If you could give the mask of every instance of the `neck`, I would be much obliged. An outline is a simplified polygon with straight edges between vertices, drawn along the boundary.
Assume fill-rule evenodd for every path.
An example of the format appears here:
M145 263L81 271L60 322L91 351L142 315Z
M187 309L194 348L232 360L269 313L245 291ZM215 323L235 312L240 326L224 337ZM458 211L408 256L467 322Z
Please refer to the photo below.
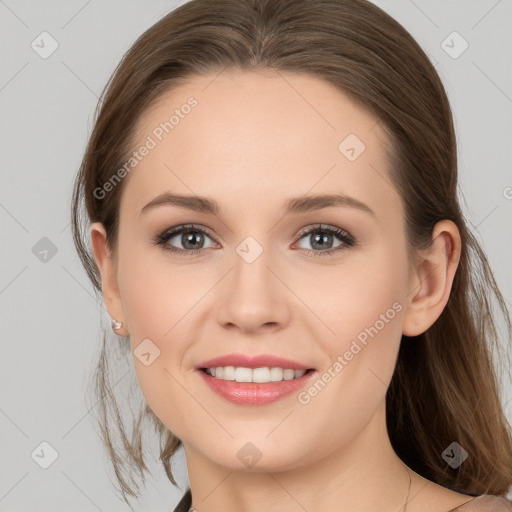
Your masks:
M387 434L385 415L385 404L383 404L355 439L331 452L326 456L315 460L315 453L299 462L292 468L284 469L279 467L258 469L258 463L250 470L241 471L235 467L220 466L185 443L185 449L193 506L199 512L233 512L243 510L248 512L302 510L349 510L353 512L361 512L369 510L396 511L403 512L407 500L410 481L412 473L394 453Z

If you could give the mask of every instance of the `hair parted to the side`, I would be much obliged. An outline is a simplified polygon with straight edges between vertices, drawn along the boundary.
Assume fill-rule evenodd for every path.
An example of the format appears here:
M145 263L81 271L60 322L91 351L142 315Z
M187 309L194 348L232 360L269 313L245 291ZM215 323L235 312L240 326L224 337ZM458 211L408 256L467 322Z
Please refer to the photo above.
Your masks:
M103 92L96 113L95 122L74 187L72 210L73 238L81 260L96 290L101 293L100 275L89 247L89 222L103 222L110 246L115 254L122 182L103 199L96 198L93 191L107 182L130 154L136 122L161 94L186 81L188 77L230 69L287 71L311 75L330 83L377 117L390 139L389 167L392 180L405 204L409 254L414 258L414 249L428 247L435 223L448 218L458 226L462 240L462 253L447 306L435 324L422 335L412 338L402 337L397 365L387 395L387 424L391 442L399 457L418 474L450 489L472 495L486 494L505 495L512 483L512 435L501 402L497 353L502 355L504 372L510 376L510 317L487 260L479 244L467 226L458 201L456 142L450 106L444 87L430 60L409 33L395 20L368 0L192 0L166 15L137 39L120 63ZM120 413L109 376L112 359L129 355L128 341L118 354L112 354L105 334L94 378L99 425L124 497L137 496L139 487L132 475L136 468L144 481L145 470L141 421L148 417L160 436L161 448L160 458L169 479L175 484L170 461L182 442L163 425L147 405L134 420L131 437L127 433L125 419ZM458 469L451 469L440 454L455 440L470 454ZM505 321L504 345L500 343L498 315ZM115 428L121 443L116 444Z

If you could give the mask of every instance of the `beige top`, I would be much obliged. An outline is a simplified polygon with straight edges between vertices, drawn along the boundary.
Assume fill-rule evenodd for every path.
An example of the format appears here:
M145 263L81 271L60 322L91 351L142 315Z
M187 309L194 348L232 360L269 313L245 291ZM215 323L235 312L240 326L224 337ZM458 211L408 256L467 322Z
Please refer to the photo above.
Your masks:
M491 495L482 495L471 499L459 506L449 511L450 512L492 512L508 512L512 511L512 503L504 498Z
M446 512L512 512L512 503L504 498L491 495L482 495L470 499L466 502L459 506ZM191 507L191 492L189 487L173 512L186 512L195 511Z

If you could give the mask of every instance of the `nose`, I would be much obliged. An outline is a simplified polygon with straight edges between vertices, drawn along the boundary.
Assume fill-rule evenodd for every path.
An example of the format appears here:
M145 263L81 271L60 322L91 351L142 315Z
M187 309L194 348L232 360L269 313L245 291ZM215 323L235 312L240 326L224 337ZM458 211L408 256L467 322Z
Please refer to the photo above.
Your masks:
M224 328L235 329L245 333L255 333L261 330L270 331L276 331L285 327L290 322L290 292L283 283L283 276L278 277L280 272L279 267L272 263L268 251L264 250L255 261L249 262L237 254L234 254L233 267L222 283L217 310L217 320Z

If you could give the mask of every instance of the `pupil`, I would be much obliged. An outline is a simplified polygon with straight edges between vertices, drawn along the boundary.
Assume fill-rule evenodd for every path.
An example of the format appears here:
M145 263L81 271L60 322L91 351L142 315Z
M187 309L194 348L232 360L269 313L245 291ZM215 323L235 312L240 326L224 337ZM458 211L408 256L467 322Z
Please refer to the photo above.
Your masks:
M202 239L202 234L196 232L192 232L188 231L190 232L184 232L182 238L182 242L184 247L188 249L192 249L196 248L201 245ZM191 246L188 246L190 241Z
M320 235L322 234L315 234L317 235L313 235L314 239L314 243L311 245L315 248L319 248L321 249L326 247L326 245L330 247L333 244L328 244L327 241L332 235L328 234ZM317 244L318 242L321 242L317 245Z

